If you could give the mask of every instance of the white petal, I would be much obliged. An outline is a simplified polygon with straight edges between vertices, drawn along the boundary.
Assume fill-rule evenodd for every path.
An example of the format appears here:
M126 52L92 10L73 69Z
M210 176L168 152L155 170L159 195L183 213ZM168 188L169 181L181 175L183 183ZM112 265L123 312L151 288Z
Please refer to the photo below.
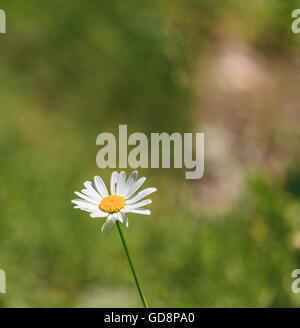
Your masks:
M108 192L106 187L101 177L97 176L95 176L94 179L95 185L98 191L102 197L104 197L108 196Z
M149 199L145 199L147 200L143 200L139 202L129 205L125 205L124 208L124 212L128 210L135 209L142 207L151 203L153 202Z
M120 173L118 177L118 181L117 184L116 193L117 195L121 195L122 196L125 185L126 177L126 175L124 171L120 172Z
M100 210L96 211L90 214L91 217L94 218L107 217L109 214Z
M121 223L127 227L129 226L129 223L127 215L124 213L120 212L116 214L115 215L116 220L120 221Z
M87 196L95 200L96 201L98 202L96 203L101 203L99 202L103 199L102 198L97 192L93 193L91 190L87 189L82 189L81 192Z
M123 215L122 217L121 213L117 213L115 216L116 220L121 221L119 222L124 223L123 219Z
M132 204L142 199L152 193L158 190L155 188L147 188L145 189L140 192L136 194L136 196L131 199L126 200L126 204Z
M147 178L143 177L141 178L132 185L124 197L126 199L132 196L142 185L145 181L146 179Z
M89 202L97 205L99 204L99 202L90 197L87 196L79 192L75 192L76 195Z
M132 183L136 182L138 175L138 171L136 170L134 170L130 175L128 178L127 182L125 183L130 184L134 184Z
M79 206L80 209L90 212L94 212L98 210L98 206L94 204L88 202L84 200L78 199L74 199L76 200L72 200L71 202Z
M123 224L128 228L129 227L129 223L127 215L124 213L120 212L121 215L123 219Z
M128 179L125 184L123 191L123 195L121 196L126 195L126 194L134 183L136 182L138 175L138 171L136 170L132 172L128 178Z
M97 197L101 198L101 194L100 196L96 188L92 182L88 181L87 181L83 183L85 184L84 185L88 191L92 194L93 194L94 199L97 199Z
M111 191L111 195L115 195L116 193L116 188L118 180L118 175L119 175L117 171L114 171L111 176L110 185Z
M139 208L140 209L134 209L127 212L138 214L149 215L151 214L151 211L147 209Z
M110 232L113 228L115 224L115 221L113 215L109 215L107 220L106 221L103 225L101 231L102 229L102 232L106 234Z

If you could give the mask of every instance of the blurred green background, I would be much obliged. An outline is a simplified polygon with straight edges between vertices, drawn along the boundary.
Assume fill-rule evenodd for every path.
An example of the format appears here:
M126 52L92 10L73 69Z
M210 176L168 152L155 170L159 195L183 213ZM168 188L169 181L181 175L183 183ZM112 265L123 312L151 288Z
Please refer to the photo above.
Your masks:
M300 35L291 33L291 10L300 6L297 1L253 0L248 2L235 0L155 1L74 1L2 0L0 7L7 13L7 34L0 34L0 177L0 266L7 274L7 294L0 294L0 307L129 307L141 305L117 231L105 236L100 232L103 219L90 219L87 213L75 210L70 202L74 191L82 189L82 182L100 174L107 183L112 169L100 170L96 165L96 136L103 131L117 133L119 124L127 124L129 132L206 132L205 175L201 180L184 180L184 170L164 169L142 169L139 174L147 176L146 186L156 186L159 191L152 196L151 216L130 215L130 227L125 234L150 307L300 307L300 296L291 292L291 272L300 266L300 213L299 118Z

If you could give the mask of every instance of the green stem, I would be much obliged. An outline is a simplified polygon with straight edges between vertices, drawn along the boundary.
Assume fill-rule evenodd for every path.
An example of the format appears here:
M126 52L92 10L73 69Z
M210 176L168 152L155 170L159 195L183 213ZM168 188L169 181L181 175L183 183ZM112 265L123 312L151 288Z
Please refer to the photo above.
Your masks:
M148 306L144 295L136 272L130 255L125 239L120 225L119 221L116 221L116 223L121 239L123 246L129 262L132 273L134 277L135 282L144 307L144 308L148 308Z

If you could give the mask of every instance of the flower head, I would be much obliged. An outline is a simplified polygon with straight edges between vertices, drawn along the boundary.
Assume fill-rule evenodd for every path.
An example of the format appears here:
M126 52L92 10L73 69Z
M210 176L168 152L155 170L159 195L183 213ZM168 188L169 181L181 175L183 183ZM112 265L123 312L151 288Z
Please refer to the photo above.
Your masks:
M126 213L134 213L147 215L151 214L150 210L143 208L143 207L153 202L150 199L142 200L147 196L157 190L156 188L147 188L139 192L136 191L142 186L146 179L145 177L138 179L138 171L133 171L126 181L126 175L124 171L119 173L115 171L111 174L110 185L110 195L102 179L98 176L94 176L94 182L86 181L84 184L85 188L81 192L75 192L76 195L80 197L80 199L75 199L71 201L77 206L73 207L89 212L92 218L108 217L102 228L102 232L107 233L114 227L116 220L119 221L127 227L129 225Z

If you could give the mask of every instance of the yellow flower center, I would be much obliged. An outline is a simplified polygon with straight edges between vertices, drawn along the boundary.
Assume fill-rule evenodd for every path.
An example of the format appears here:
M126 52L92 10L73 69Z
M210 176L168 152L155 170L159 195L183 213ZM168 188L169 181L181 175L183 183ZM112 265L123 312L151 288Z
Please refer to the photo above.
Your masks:
M122 197L118 195L109 195L111 196L107 196L102 199L99 205L100 210L101 210L110 214L119 212L125 205L125 201L124 201L123 197Z

